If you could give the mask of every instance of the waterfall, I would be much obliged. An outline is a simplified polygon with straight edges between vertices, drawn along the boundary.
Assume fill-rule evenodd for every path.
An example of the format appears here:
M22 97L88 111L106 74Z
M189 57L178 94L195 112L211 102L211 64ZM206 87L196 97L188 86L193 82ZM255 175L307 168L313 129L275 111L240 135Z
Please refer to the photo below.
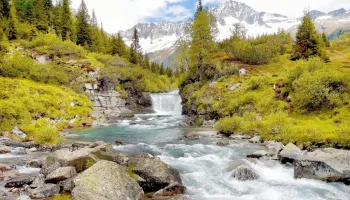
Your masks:
M151 94L152 104L154 110L157 115L181 115L182 113L181 98L179 94L179 91L172 91L168 93L163 93Z

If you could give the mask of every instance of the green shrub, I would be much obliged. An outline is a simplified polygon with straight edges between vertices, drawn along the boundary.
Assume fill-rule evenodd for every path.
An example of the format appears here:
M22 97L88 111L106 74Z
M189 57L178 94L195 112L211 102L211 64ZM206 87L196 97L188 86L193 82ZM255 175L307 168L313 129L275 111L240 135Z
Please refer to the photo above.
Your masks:
M34 138L34 142L38 144L50 144L55 145L60 143L61 142L61 138L60 134L57 129L53 124L51 124L49 120L44 118L41 118L33 123L33 124L27 126L23 126L22 128L28 135L29 136L33 136Z
M243 119L239 117L235 116L233 117L229 117L220 119L215 125L215 129L221 133L229 136L229 135L237 133L240 129L242 125Z

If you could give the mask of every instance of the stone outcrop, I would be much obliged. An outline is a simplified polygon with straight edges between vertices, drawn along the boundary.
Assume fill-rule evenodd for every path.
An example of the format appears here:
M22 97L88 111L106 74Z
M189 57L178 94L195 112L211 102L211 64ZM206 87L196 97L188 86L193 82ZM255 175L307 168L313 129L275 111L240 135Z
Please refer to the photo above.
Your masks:
M169 165L163 162L158 158L151 158L147 159L144 159L140 161L138 161L132 169L132 172L136 174L145 180L147 181L140 183L141 187L147 192L157 191L166 187L173 183L178 182L176 183L182 184L182 181L179 172L175 169L173 168Z
M304 155L299 156L295 159L294 164L294 174L295 178L304 178L320 180L327 181L342 181L347 182L350 178L350 152L345 150L341 150L330 148L320 149L313 152L309 152Z
M99 161L94 165L77 176L74 180L76 187L73 189L72 194L73 199L78 200L86 200L107 199L111 200L118 199L131 199L135 200L140 199L143 195L143 191L141 187L137 183L137 182L128 175L125 168L113 162L107 161Z
M54 152L49 155L45 160L41 172L46 175L50 174L52 172L61 167L73 166L78 173L83 171L91 166L100 160L112 160L112 144L107 144L103 142L96 142L97 146L95 145L88 147L82 148L75 151L72 151L68 149L62 149Z

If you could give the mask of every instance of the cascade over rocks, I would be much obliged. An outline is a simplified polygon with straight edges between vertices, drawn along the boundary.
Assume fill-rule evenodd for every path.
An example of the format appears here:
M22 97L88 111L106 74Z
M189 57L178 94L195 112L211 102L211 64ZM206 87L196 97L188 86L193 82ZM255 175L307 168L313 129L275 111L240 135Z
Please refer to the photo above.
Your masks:
M137 182L128 175L125 168L113 162L103 160L98 162L91 167L80 174L74 179L75 187L72 192L73 199L78 200L86 200L107 199L111 200L118 199L131 199L135 200L139 199L143 196L143 192L141 187L137 183Z

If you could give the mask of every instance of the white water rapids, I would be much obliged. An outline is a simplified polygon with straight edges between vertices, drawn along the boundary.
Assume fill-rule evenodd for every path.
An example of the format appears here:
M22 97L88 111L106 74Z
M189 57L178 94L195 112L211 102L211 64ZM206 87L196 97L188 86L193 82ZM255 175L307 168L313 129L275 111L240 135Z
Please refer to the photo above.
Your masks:
M240 141L231 141L230 145L225 147L217 146L215 143L221 139L215 138L205 138L197 140L181 140L184 134L194 131L208 131L197 127L183 127L179 125L187 118L181 115L181 100L177 91L165 94L152 94L153 109L157 112L152 115L137 115L135 118L123 120L115 125L88 130L84 130L83 137L88 140L123 141L128 145L114 147L115 151L130 154L143 154L145 153L156 156L173 167L179 170L183 183L186 187L186 194L189 199L198 200L350 200L350 187L340 183L329 183L307 179L294 179L293 172L293 168L282 165L278 162L270 161L263 162L257 161L253 163L246 160L246 156L249 153L264 149L262 146ZM249 181L240 181L231 177L232 173L231 167L233 162L245 159L259 176L259 180Z

